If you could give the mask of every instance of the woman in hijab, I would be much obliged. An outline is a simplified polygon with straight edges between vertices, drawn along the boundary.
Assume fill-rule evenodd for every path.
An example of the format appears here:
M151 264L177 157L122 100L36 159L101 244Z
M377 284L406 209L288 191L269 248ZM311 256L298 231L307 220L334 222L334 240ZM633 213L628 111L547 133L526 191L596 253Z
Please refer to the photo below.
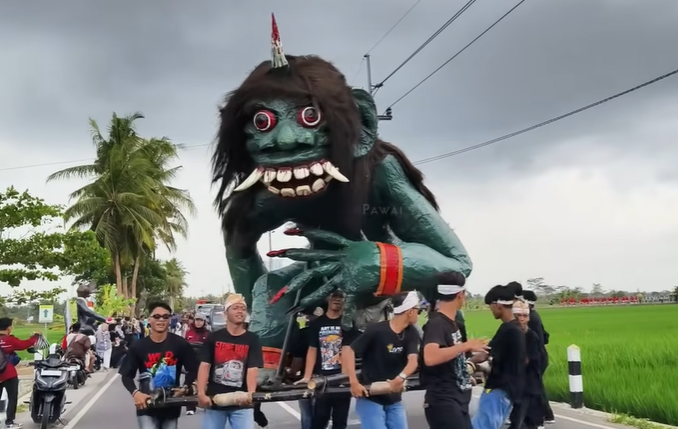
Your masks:
M98 356L103 360L102 367L106 372L110 368L112 351L113 347L108 329L109 325L105 323L101 323L98 327L95 334L96 340L96 352Z

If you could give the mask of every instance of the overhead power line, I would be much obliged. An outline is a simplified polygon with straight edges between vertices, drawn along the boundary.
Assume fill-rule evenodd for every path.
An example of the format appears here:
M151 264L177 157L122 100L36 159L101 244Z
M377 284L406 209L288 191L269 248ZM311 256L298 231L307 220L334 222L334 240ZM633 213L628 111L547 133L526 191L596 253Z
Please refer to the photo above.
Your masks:
M491 145L531 131L561 120L598 106L631 93L673 76L678 75L678 69L670 72L608 97L561 115L520 130L477 144L435 156L422 159L412 163L418 165L424 164L455 156ZM79 160L63 161L29 165L0 168L0 171L7 171L75 163L82 162L91 162L93 158ZM190 149L209 146L210 144L183 145L183 149Z
M379 83L375 85L375 89L382 87L387 80L388 80L394 75L437 37L450 25L466 11L477 0L470 0L456 13L431 36L421 45L394 70L385 78Z
M484 142L432 157L419 160L414 162L415 166L428 163L455 156L495 144L514 137L534 130L569 117L598 106L631 93L667 78L678 74L678 69L616 94L579 108L564 114L539 123L531 126Z
M367 54L371 53L377 46L383 42L390 33L405 19L410 13L422 0L417 0L402 16L382 37L382 38L377 41L366 53Z
M405 19L409 14L422 0L417 0L401 17L395 24L393 24L387 32L368 50L361 60L357 71L353 77L349 82L351 83L355 81L355 80L362 70L363 65L367 56L380 44L384 41L389 34Z
M456 58L468 48L472 45L483 36L487 33L515 10L527 0L522 0L487 28L480 34L431 73L405 93L389 106L388 108L391 108L414 91L420 86L444 67Z

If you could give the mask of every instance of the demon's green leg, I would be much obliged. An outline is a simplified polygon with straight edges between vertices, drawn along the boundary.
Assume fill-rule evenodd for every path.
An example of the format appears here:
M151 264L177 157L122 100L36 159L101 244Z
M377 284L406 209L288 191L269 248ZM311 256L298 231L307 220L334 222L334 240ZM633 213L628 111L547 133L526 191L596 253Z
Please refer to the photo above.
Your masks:
M235 249L233 246L226 244L226 255L230 273L234 286L235 291L243 296L249 306L252 307L252 292L253 286L258 279L267 272L260 254L255 246L251 249Z
M291 294L284 296L274 305L270 304L271 299L293 279L297 275L301 273L306 267L306 263L296 263L263 275L256 281L252 290L252 305L250 330L258 335L264 347L280 349L283 344L289 318L286 314L287 310L293 306L295 297Z

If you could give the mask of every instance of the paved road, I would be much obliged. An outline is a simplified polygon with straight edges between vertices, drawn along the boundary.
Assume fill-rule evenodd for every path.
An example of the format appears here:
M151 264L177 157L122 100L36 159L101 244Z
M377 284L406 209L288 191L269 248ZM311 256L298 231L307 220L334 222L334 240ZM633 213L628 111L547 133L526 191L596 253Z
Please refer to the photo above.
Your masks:
M67 423L65 429L132 429L136 427L135 412L129 395L123 387L118 376L111 374L95 374L90 383L78 391L69 391L68 396L74 402L66 415ZM555 407L556 421L555 425L549 425L547 429L629 429L625 427L608 423L603 417L585 414L562 407ZM276 404L272 403L262 407L270 422L270 429L299 429L299 424L297 403ZM427 428L422 409L423 392L410 392L405 395L405 401L408 413L410 428ZM201 429L202 411L193 416L183 416L180 421L179 429ZM350 427L360 427L357 417L352 408L349 420ZM27 415L23 413L18 420L27 428L34 427Z

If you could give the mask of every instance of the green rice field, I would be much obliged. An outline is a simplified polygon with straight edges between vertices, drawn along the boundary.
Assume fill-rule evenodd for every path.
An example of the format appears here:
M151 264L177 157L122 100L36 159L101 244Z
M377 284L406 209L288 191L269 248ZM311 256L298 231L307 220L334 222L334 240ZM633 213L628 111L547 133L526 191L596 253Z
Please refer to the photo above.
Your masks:
M678 305L639 305L608 307L548 308L539 309L545 328L550 334L549 354L550 364L545 377L545 386L552 401L569 402L567 347L572 344L579 346L581 350L585 403L586 407L614 413L622 413L667 424L678 425ZM469 337L491 337L499 326L489 311L466 311L465 316Z

